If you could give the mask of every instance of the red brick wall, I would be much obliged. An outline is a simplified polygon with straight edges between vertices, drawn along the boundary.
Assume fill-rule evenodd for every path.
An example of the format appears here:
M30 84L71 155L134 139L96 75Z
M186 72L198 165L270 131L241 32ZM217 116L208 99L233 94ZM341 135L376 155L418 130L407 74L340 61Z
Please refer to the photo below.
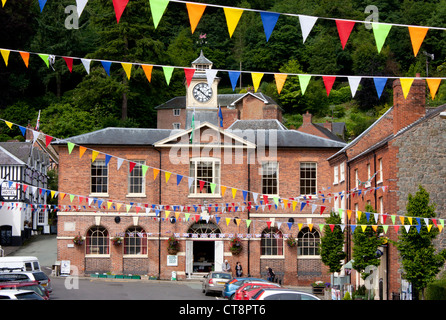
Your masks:
M184 109L180 109L180 116L175 116L174 113L174 109L163 109L157 110L157 128L160 129L173 129L173 123L180 123L180 129L185 129L186 127L186 109L182 108Z

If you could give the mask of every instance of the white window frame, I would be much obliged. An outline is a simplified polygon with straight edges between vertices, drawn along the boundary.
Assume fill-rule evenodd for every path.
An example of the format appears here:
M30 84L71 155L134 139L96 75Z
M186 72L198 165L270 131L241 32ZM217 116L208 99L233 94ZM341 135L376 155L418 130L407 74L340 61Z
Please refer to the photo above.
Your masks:
M354 169L355 177L355 187L358 188L359 184L358 169Z
M189 176L194 178L194 180L189 191L189 197L194 198L206 198L221 197L220 187L221 171L221 160L217 158L203 157L197 158L191 158L189 162ZM199 162L208 162L212 163L212 183L215 183L216 185L214 193L210 193L200 192L200 187L199 180L201 180L197 178L197 170ZM203 190L208 187L205 183Z
M145 186L146 184L146 180L145 175L142 174L142 166L140 165L145 165L145 160L133 160L131 161L136 163L136 164L132 171L128 173L127 182L127 193L126 197L145 197L146 195L146 190ZM133 175L137 172L141 173L140 177L142 178L141 182L142 188L141 187L141 192L130 192L131 187L131 183L132 177L136 177Z
M181 109L173 109L173 115L176 116L180 116L181 112Z
M379 160L378 158L378 162L379 170L378 179L377 183L382 183L383 181L383 160L381 157Z
M338 166L335 166L334 169L334 179L333 184L336 185L338 184L339 180L338 178L339 174L339 170Z
M365 187L369 188L371 185L371 180L370 182L371 176L371 166L369 162L367 165L367 180L365 184Z
M181 123L175 122L176 123L172 123L173 128L174 130L178 130L181 129Z
M319 231L314 229L314 228L310 231L309 227L303 227L299 232L297 236L297 243L298 241L297 250L297 258L320 258L320 248L319 246L321 242L321 235ZM318 253L316 254L310 254L309 252ZM307 253L303 252L307 250ZM317 235L317 237L314 236Z
M315 193L311 194L312 193L308 194L306 193L304 194L301 192L301 196L305 196L309 195L313 196L317 196L317 191L318 187L317 180L317 175L318 169L317 162L305 161L304 162L300 162L299 169L299 176L300 174L299 181L299 190L301 191L302 189L302 181L305 180L311 180L312 178L309 179L305 178L302 177L302 165L305 164L313 164L315 165L315 169L316 175L314 179L315 180L315 184L314 189ZM307 188L309 187L304 187Z
M260 258L279 258L284 257L285 246L284 245L284 237L282 231L274 227L269 228L271 229L265 229L262 231L262 235L260 248L261 250L261 254ZM273 235L279 235L278 239ZM265 250L268 251L269 252L265 252ZM270 235L267 237L266 235Z
M261 180L262 194L268 195L270 197L279 196L279 163L276 161L263 161L261 165ZM276 166L275 171L276 169L276 193L265 193L263 192L264 188L264 180L265 179L273 180L273 178L265 178L264 175L264 170L266 169L263 167L268 165L269 164L275 164ZM267 186L265 186L265 187L269 187Z
M109 175L108 164L106 167L107 173L106 178L107 180L106 186L107 190L106 192L93 192L92 187L93 189L92 180L93 179L92 172L93 166L99 166L101 163L103 167L104 165L105 167L105 160L96 160L90 164L90 196L103 197L108 197L109 183ZM96 176L99 177L105 177L105 176Z
M344 162L340 164L340 180L339 182L341 183L345 181L345 162Z

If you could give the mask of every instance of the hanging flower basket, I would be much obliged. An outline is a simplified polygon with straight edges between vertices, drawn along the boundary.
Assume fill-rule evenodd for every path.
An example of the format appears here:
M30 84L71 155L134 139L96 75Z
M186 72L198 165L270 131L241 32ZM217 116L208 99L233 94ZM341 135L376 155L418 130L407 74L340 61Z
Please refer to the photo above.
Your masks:
M118 246L122 244L123 240L123 238L118 236L115 237L111 239L113 244L114 245Z
M78 235L73 238L73 242L74 244L79 246L83 244L84 240L82 236Z
M169 237L168 241L168 245L167 250L170 255L176 255L179 250L179 240L173 235Z
M240 254L243 248L242 245L240 238L236 237L238 238L235 238L231 239L231 244L230 249L233 255L237 255Z
M291 236L287 238L286 242L289 247L295 247L297 244L297 242L295 238Z

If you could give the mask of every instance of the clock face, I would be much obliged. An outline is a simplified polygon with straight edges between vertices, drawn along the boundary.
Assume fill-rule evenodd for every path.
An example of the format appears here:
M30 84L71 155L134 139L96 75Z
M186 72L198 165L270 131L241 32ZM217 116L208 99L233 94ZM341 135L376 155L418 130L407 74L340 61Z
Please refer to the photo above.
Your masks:
M193 96L197 101L202 102L206 102L210 100L211 98L213 93L211 88L209 87L207 83L198 83L193 89Z

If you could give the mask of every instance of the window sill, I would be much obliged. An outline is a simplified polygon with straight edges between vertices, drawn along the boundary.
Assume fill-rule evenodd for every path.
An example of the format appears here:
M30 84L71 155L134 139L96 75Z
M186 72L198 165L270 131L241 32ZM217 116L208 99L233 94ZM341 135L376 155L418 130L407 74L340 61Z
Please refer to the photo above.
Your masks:
M85 257L88 258L110 258L110 254L86 254Z
M285 259L285 256L283 255L262 255L261 254L260 259L266 259L264 260L271 259Z
M321 256L319 255L307 255L305 256L299 255L298 254L297 259L305 260L306 259L321 259Z
M143 198L147 197L146 194L140 193L129 193L131 194L127 194L126 197L127 198Z
M125 254L124 253L123 258L148 258L148 255L146 254Z
M103 197L109 198L109 194L107 193L90 193L89 196L90 197L100 198Z

